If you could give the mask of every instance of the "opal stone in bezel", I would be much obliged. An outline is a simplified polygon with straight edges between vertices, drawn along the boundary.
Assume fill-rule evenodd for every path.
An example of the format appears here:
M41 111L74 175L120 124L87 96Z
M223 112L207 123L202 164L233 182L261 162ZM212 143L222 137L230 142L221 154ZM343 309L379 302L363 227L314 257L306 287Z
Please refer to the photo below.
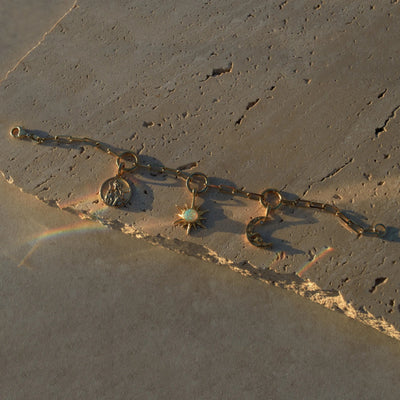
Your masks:
M185 221L188 222L194 222L198 220L199 216L198 211L193 208L191 208L184 211L182 216Z

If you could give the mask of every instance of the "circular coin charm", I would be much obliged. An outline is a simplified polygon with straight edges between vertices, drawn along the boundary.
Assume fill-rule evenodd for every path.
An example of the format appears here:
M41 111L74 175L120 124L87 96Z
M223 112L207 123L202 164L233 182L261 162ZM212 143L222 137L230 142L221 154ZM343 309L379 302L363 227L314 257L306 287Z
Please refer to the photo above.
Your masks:
M129 201L131 197L131 189L129 184L126 180L122 178L117 176L109 179L105 181L102 185L100 189L100 195L104 203L109 206L120 207L125 206Z

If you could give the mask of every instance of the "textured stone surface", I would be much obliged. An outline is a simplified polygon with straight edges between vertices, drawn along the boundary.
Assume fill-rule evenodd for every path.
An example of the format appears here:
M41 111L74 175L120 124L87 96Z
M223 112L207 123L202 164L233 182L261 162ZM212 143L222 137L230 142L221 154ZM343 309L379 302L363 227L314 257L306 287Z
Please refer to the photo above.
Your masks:
M296 398L319 399L397 399L399 390L400 349L397 342L339 314L331 312L292 293L241 276L227 269L154 246L93 222L85 221L42 203L7 183L0 176L0 192L2 196L0 241L0 313L1 317L0 398L9 400L30 399L112 399L116 398L153 399L291 399Z
M46 34L48 34L57 23L71 8L73 1L59 0L36 0L33 2L28 2L24 0L16 0L11 3L8 0L0 2L1 27L0 46L1 51L0 64L0 81L7 78L8 74L12 72L26 56L40 44Z
M292 290L332 309L337 309L399 339L399 173L398 118L400 81L398 75L400 5L396 1L373 5L361 2L252 1L233 6L230 1L195 3L177 5L150 1L143 4L99 1L94 8L90 2L81 1L2 83L0 89L1 169L8 180L41 199L174 250L226 265L238 271ZM312 200L335 204L366 224L379 221L390 227L385 239L361 238L343 229L333 217L306 210L282 211L276 222L266 227L267 234L272 235L275 251L267 252L250 246L244 239L245 227L250 218L264 214L261 206L248 200L211 192L201 196L197 203L207 209L207 228L187 237L184 231L173 226L175 206L190 202L190 193L173 179L145 174L130 177L135 186L132 204L125 209L105 209L98 200L99 184L117 172L114 159L91 148L75 146L35 146L31 143L15 141L5 134L14 123L49 134L81 135L100 140L116 148L137 151L144 160L173 167L195 160L214 184L234 184L255 192L271 187Z
M288 292L268 286L218 267L150 245L94 223L86 222L42 203L0 179L1 208L0 251L0 312L1 318L0 399L37 399L182 398L306 398L311 399L352 398L373 398L398 399L399 352L397 343L340 315L329 312ZM12 51L19 60L28 51L27 42L7 25L9 14L19 15L18 23L33 25L38 32L37 41L59 16L53 13L53 1L44 8L33 9L34 5L3 1L10 14L0 13L0 53L4 54L1 43L14 43ZM4 74L14 66L10 62L0 74ZM376 290L384 289L387 282L382 281Z

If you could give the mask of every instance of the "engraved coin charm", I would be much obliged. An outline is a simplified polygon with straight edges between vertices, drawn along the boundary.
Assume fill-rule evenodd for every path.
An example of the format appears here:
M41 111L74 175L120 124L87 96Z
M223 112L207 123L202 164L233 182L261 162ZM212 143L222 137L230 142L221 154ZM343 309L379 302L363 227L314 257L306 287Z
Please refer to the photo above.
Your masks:
M109 206L120 207L125 206L129 201L131 197L131 189L129 183L124 179L119 176L116 176L105 181L102 185L100 189L100 195L104 203Z

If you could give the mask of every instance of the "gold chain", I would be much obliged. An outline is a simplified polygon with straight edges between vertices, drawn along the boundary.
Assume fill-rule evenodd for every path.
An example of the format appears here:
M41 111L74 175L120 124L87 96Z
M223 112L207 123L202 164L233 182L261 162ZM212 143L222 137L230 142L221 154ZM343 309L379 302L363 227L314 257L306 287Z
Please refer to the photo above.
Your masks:
M100 189L100 196L105 203L110 206L125 206L131 198L131 185L124 179L123 175L142 169L159 174L166 174L184 180L187 188L192 194L191 206L178 207L178 214L179 219L174 222L175 225L183 226L189 233L192 228L203 227L204 215L208 210L202 210L195 205L196 197L207 190L215 190L219 192L258 201L266 208L265 216L253 218L246 227L246 235L251 244L258 247L271 248L272 244L264 241L259 233L255 231L255 226L264 224L268 221L272 211L282 206L297 208L307 208L322 211L335 216L347 227L360 236L362 235L380 237L385 236L386 228L382 223L372 226L364 227L348 217L338 208L334 205L301 199L291 200L286 199L277 189L267 189L260 193L251 192L233 186L209 184L207 175L199 172L189 173L184 171L197 166L197 163L190 163L177 168L172 168L141 163L137 154L130 151L117 153L98 141L85 137L61 136L40 136L18 126L11 129L10 133L12 137L20 139L29 139L39 144L51 142L58 144L84 144L92 146L115 157L117 161L118 171L116 176L109 179L103 183Z

